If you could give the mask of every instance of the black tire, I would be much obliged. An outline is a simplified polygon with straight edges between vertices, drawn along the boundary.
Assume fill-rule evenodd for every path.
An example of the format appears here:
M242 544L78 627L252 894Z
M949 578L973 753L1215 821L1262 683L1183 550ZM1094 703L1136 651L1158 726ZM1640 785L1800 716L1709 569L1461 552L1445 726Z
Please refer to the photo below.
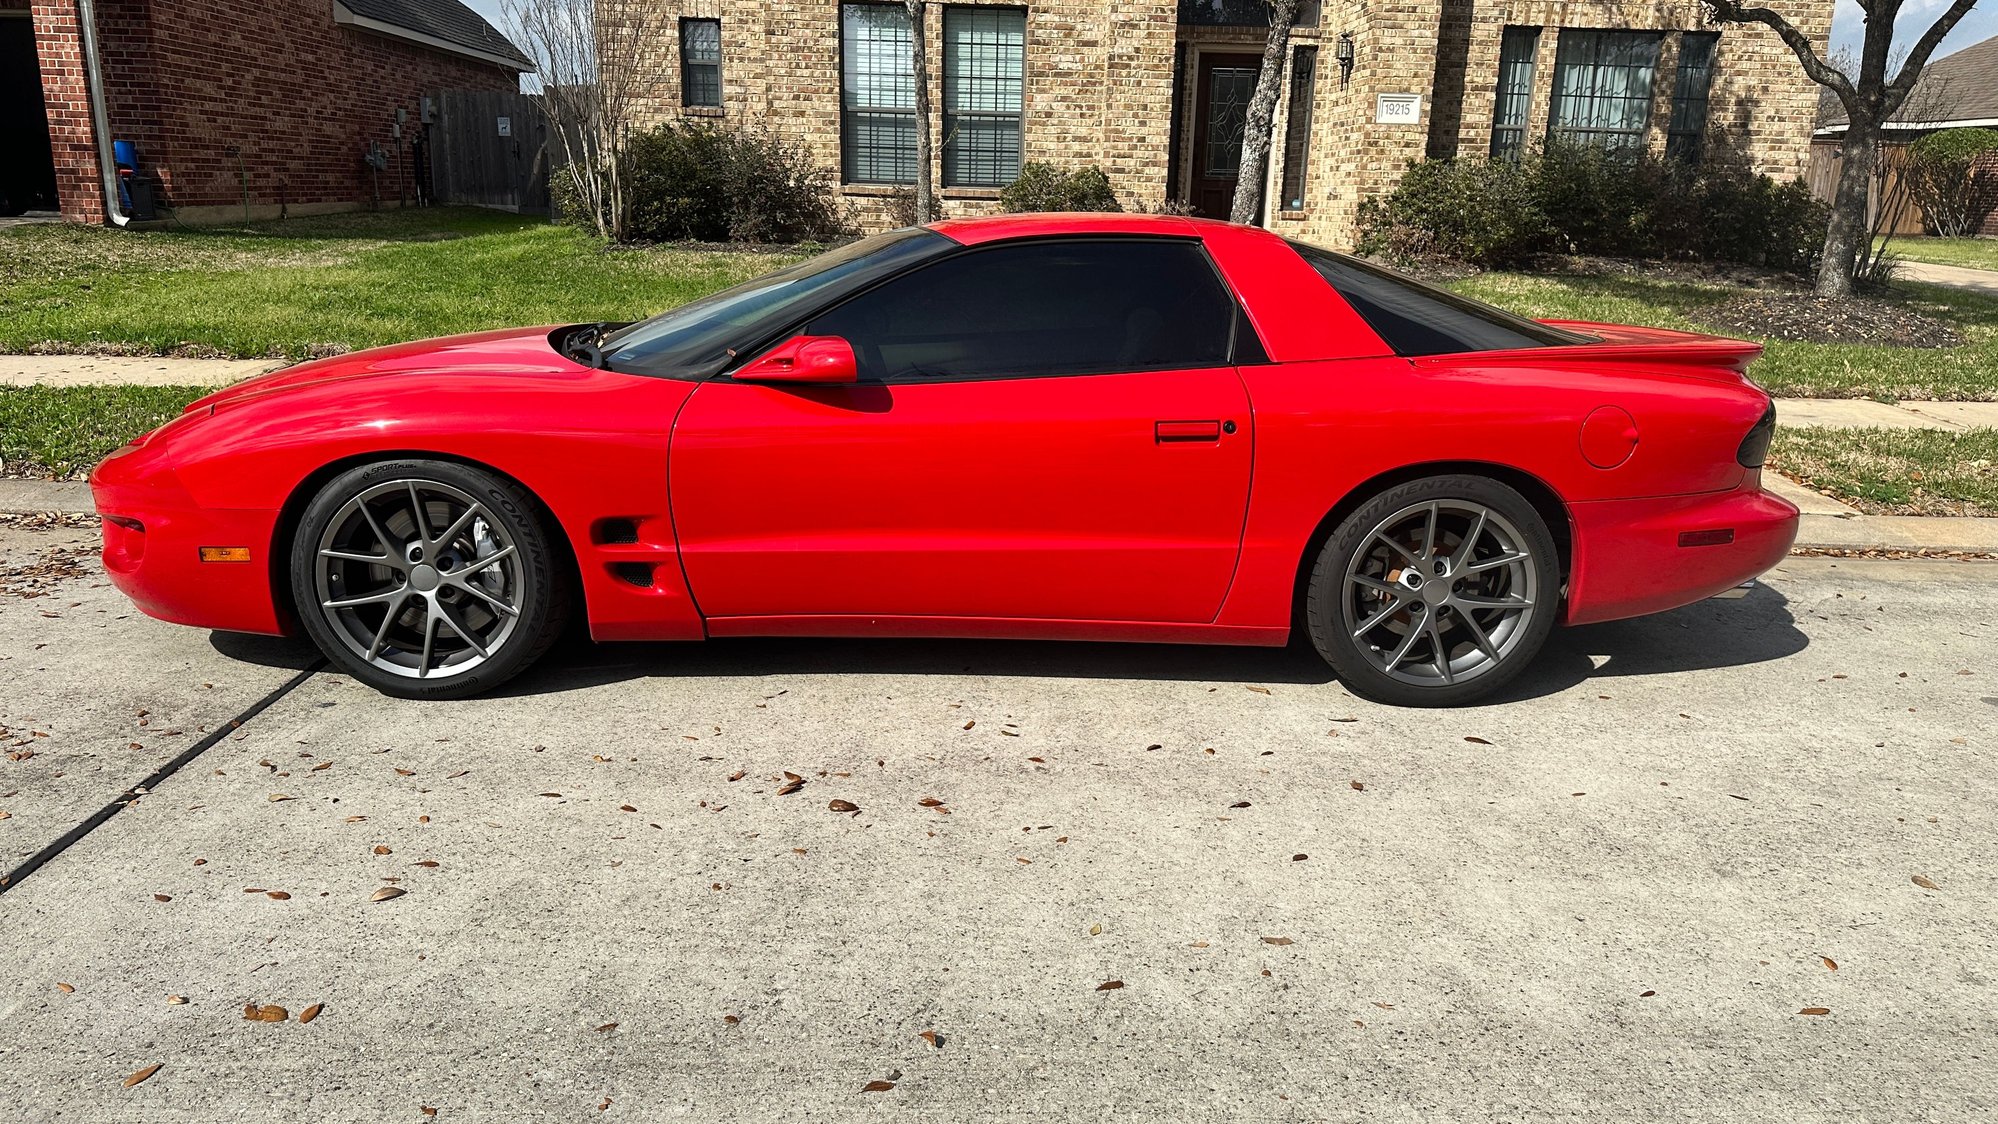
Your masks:
M448 461L411 459L375 462L345 471L322 487L305 508L291 542L289 577L297 615L311 638L334 665L384 694L409 699L455 699L488 691L533 665L561 635L572 613L573 592L562 554L549 529L551 522L535 498L516 484L476 468ZM365 555L416 552L385 566L342 555L322 564L322 548ZM421 539L436 553L426 568L411 530L418 510L426 517ZM326 603L360 588L368 592L343 609L328 608ZM410 488L408 501L397 501L397 487ZM376 596L389 608L358 603ZM429 642L419 653L417 636Z
M1544 644L1562 608L1559 547L1537 509L1513 488L1486 477L1451 474L1418 479L1390 487L1364 502L1337 525L1316 558L1308 583L1304 625L1313 645L1350 691L1372 700L1398 706L1445 707L1465 704L1499 690L1525 670ZM1411 541L1397 548L1402 533Z

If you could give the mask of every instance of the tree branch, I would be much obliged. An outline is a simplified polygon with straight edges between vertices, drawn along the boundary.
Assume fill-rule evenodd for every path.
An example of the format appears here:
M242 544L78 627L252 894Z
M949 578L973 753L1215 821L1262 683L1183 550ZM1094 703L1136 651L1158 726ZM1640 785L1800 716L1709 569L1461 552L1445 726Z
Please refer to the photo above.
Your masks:
M1913 45L1904 59L1899 72L1886 91L1891 104L1886 113L1890 116L1913 87L1930 56L1941 41L1972 8L1976 0L1954 0L1950 8L1941 15Z
M1711 20L1723 23L1754 23L1766 26L1775 32L1799 59L1807 75L1816 82L1833 90L1849 113L1854 109L1855 90L1848 77L1824 61L1806 36L1780 14L1766 7L1747 7L1739 0L1702 0ZM1956 0L1956 4L1967 10L1976 0Z

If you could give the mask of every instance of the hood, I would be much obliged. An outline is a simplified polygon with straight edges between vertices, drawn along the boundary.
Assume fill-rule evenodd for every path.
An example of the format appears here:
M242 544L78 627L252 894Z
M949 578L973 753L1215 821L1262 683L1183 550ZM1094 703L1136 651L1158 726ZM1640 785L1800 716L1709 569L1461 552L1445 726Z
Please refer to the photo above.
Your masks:
M417 374L464 372L491 376L569 374L589 369L557 353L550 340L554 326L497 330L439 338L364 350L299 364L240 382L193 402L185 409L192 414L282 392L339 381Z

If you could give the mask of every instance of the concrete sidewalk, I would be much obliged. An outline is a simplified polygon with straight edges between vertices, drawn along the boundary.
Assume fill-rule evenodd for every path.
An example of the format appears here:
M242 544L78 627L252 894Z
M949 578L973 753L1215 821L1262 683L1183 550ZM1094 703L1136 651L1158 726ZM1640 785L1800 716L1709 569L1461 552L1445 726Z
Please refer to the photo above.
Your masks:
M23 355L0 355L0 386L36 386L129 385L162 386L223 386L285 366L285 360L269 359L239 360L197 359L155 356Z
M1895 266L1895 279L1932 284L1990 295L1998 296L1998 272L1971 268L1903 260ZM1893 252L1890 244L1889 253Z
M1814 399L1780 398L1776 400L1778 424L1786 428L1828 427L1836 428L1935 429L1956 431L1998 427L1998 402L1950 402L1905 400L1895 405L1864 399Z

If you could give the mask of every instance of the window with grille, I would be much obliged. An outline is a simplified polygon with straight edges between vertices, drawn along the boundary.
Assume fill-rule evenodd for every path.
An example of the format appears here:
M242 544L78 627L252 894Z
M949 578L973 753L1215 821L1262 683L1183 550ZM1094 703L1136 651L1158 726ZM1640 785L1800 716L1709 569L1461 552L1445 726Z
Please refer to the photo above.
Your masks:
M1293 53L1283 156L1281 189L1283 210L1301 210L1304 206L1304 190L1312 115L1317 49L1313 46L1299 46Z
M718 107L723 105L721 78L721 25L718 19L681 19L680 24L682 102L683 106Z
M1580 143L1634 153L1642 148L1652 100L1656 63L1662 34L1657 32L1562 30L1559 35L1549 136Z
M1691 164L1699 162L1708 116L1708 102L1713 75L1718 33L1706 32L1686 32L1681 38L1667 141L1667 157Z
M1004 187L1018 177L1021 169L1022 146L1025 10L983 6L979 7L947 7L944 12L943 77L944 116L943 181L946 186Z
M1508 26L1503 30L1490 154L1495 158L1517 161L1524 153L1540 27Z
M841 5L841 120L842 175L845 182L895 184L914 183L916 167L916 130L913 43L907 9L900 4L850 3Z

